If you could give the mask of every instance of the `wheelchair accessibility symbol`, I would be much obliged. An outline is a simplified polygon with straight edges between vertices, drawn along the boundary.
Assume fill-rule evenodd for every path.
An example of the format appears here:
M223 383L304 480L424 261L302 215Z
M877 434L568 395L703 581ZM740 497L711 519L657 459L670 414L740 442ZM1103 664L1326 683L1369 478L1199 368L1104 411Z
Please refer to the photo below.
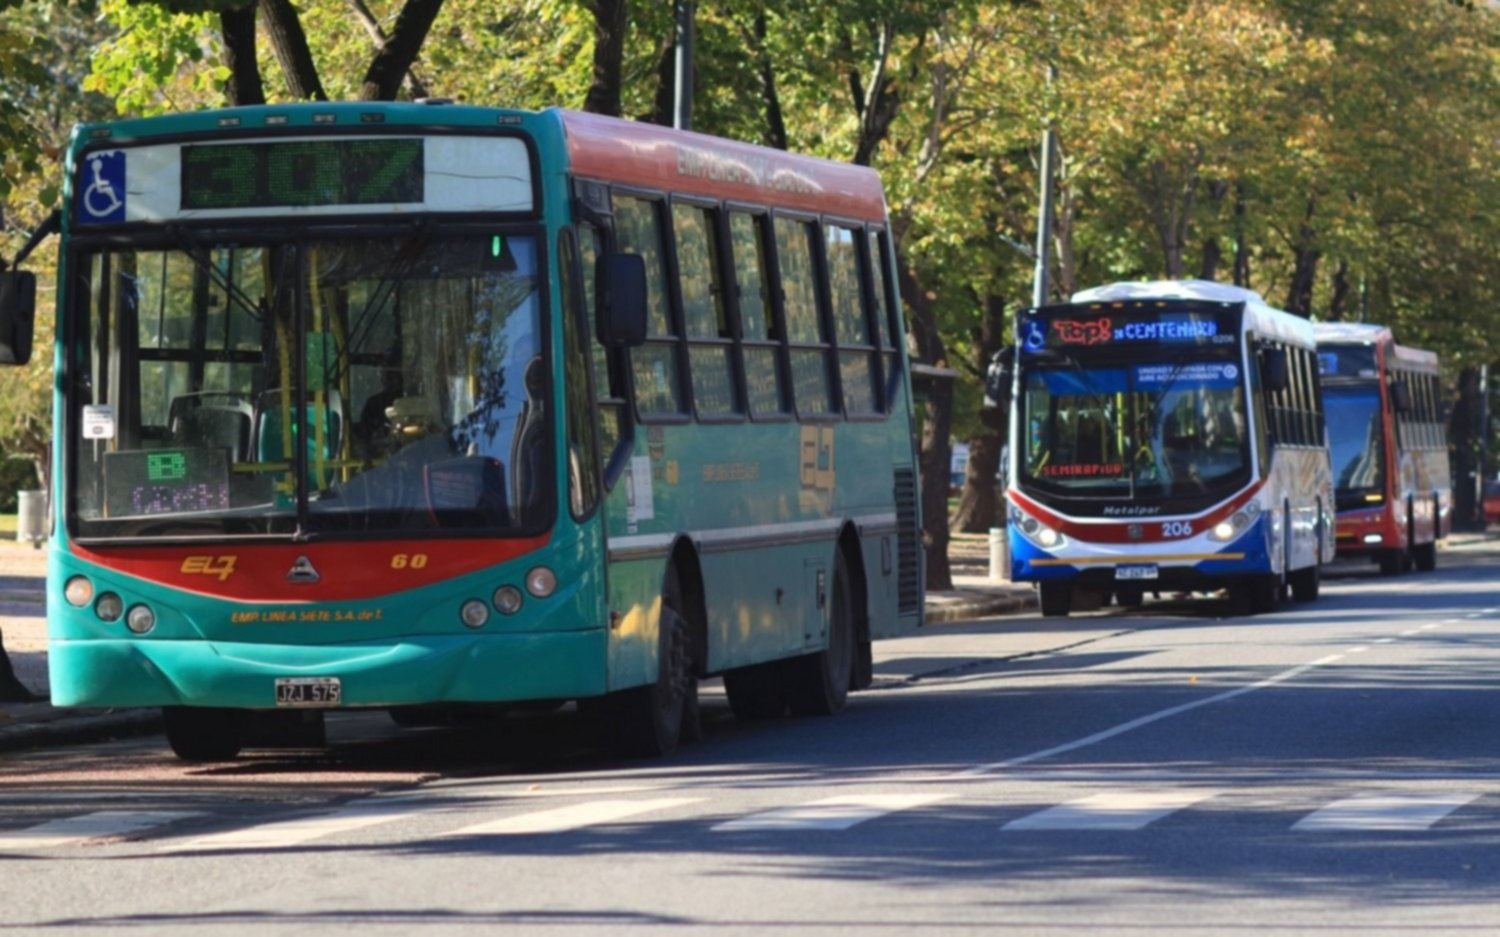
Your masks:
M85 220L97 222L123 221L125 216L125 186L126 168L125 153L121 151L93 153L87 157L83 180L85 184L80 199L81 212Z
M1045 328L1042 323L1035 319L1027 319L1024 328L1024 346L1027 351L1036 352L1042 351L1046 347Z

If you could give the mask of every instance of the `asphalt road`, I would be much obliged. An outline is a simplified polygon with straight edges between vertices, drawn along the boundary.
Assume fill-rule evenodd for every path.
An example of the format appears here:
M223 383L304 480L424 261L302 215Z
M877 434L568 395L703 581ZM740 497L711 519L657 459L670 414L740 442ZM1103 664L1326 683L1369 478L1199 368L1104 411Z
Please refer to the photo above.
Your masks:
M1362 573L1326 583L1322 601L1257 618L1227 618L1215 602L1156 602L1136 615L1068 623L1081 637L1064 651L1016 657L1003 652L1002 630L980 624L881 647L884 659L943 646L941 666L857 696L839 718L740 724L710 695L706 738L669 761L619 762L598 746L590 725L568 713L456 729L397 731L376 714L333 721L329 752L258 753L229 765L181 767L157 738L0 756L0 933L476 933L504 926L509 934L1146 933L1494 933L1500 922L1500 553L1446 553L1439 572L1386 580ZM1010 626L1060 627L1033 619Z

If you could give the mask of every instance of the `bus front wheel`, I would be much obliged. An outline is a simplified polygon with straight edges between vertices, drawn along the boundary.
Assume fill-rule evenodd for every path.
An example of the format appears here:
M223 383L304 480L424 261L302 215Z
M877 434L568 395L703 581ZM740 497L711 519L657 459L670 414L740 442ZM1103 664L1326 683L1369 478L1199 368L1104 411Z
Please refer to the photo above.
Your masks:
M226 761L234 759L242 749L244 737L244 718L239 711L228 709L176 706L163 708L163 718L166 737L173 752L183 761L198 762Z
M1291 572L1288 576L1293 598L1298 602L1308 602L1315 601L1320 595L1320 584L1321 566L1316 562L1309 567Z
M675 566L669 568L663 588L658 627L658 675L653 683L622 692L615 711L620 724L619 739L628 754L644 757L660 757L674 754L681 738L696 736L696 726L688 727L688 720L697 718L697 681L692 671L688 622L682 615L682 595Z
M1038 583L1040 609L1043 616L1050 617L1066 617L1071 610L1072 600L1072 591L1070 585L1065 583Z

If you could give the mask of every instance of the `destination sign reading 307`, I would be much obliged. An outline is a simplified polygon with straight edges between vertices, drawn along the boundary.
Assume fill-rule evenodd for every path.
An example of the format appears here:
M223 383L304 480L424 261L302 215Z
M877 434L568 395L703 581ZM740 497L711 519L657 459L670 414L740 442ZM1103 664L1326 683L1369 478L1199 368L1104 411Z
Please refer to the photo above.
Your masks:
M187 210L418 203L424 200L423 142L419 139L330 139L185 146L181 150L182 209Z

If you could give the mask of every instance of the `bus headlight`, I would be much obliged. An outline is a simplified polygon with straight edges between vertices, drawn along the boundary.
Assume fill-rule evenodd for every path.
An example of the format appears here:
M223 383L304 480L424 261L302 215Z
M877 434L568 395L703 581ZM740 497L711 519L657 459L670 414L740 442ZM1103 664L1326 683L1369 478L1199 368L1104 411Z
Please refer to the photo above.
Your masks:
M471 599L464 602L460 611L460 616L464 625L470 628L480 628L489 620L489 608L485 603L476 599Z
M116 593L106 592L100 595L95 605L96 614L103 622L114 622L120 619L124 612L123 600Z
M556 576L551 570L545 567L535 567L526 574L526 589L534 596L538 598L545 598L555 591L557 584Z
M523 597L519 589L511 585L506 585L497 588L493 596L493 604L500 613L508 615L514 614L520 610L523 602Z
M1040 545L1044 547L1051 548L1057 546L1061 539L1059 534L1054 530L1048 527L1042 526L1038 532L1036 538Z
M1216 524L1209 532L1210 539L1219 542L1226 542L1233 539L1246 529L1250 521L1250 515L1243 511L1238 511L1229 518Z
M94 593L94 587L88 578L80 575L70 578L66 583L64 593L68 602L77 607L84 607L92 600Z
M142 635L147 633L153 629L156 622L155 614L147 605L139 604L130 608L126 616L126 626L135 634Z

